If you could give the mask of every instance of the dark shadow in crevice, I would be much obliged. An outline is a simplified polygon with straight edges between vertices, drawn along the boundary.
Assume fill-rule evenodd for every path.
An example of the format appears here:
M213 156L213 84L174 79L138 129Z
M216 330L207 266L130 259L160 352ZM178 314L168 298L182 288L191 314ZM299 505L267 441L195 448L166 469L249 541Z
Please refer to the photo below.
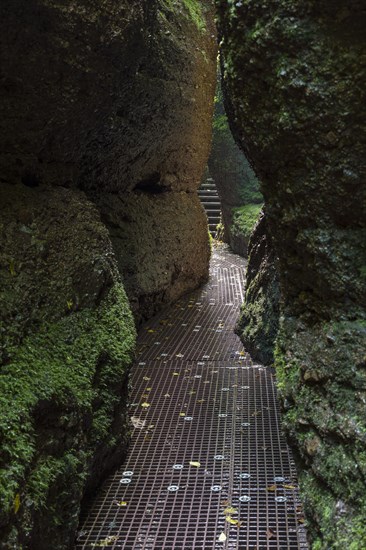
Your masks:
M160 194L169 191L169 189L161 183L160 173L156 172L148 177L136 184L134 188L134 192L141 192L151 194Z

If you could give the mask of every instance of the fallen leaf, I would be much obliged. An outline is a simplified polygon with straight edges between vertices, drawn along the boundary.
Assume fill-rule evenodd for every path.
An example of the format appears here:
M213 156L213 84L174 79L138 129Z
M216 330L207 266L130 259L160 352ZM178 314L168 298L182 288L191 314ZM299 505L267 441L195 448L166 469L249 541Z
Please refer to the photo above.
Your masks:
M274 484L272 485L268 487L267 486L267 491L269 491L273 492L277 490L277 485Z
M148 377L144 376L143 379L144 381L148 381L151 379Z
M156 330L150 329L148 329L148 333L154 333L155 331Z
M270 528L268 528L266 532L267 537L268 539L272 539L277 537L276 532L274 529Z
M226 508L223 513L226 515L236 514L239 512L236 509L230 506Z
M115 504L119 507L123 507L127 506L127 502L125 501L114 501Z
M180 417L185 417L186 415L186 413L182 412L180 413L179 414Z
M292 485L284 484L283 487L284 489L295 490L296 488L296 487Z
M133 416L132 418L131 416L131 422L134 428L138 429L142 429L145 425L146 420L141 420L137 417Z
M180 374L181 373L175 372L173 372L173 376L179 376Z
M235 519L230 516L226 516L226 521L231 524L237 526L239 529L242 524L239 520Z
M197 468L201 466L201 463L197 461L190 461L189 465L190 464L192 466L197 467Z
M20 505L21 504L20 495L21 494L17 493L14 499L13 507L15 515L19 511Z
M164 397L166 398L170 398L171 397L170 394L165 394Z
M104 539L95 543L91 544L92 547L105 547L109 545L118 540L118 536L109 536Z
M146 402L143 402L141 405L141 407L146 408L150 407L150 404Z
M222 532L219 537L218 540L218 542L225 542L227 539L227 537L224 532Z

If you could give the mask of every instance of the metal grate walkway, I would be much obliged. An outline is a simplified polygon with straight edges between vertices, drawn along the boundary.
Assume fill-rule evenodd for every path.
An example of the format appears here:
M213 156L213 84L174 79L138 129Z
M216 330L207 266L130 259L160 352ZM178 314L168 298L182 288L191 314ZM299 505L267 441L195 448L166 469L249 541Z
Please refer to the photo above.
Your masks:
M113 475L109 477L83 518L76 549L109 548L132 550L182 550L307 549L301 505L298 499L296 473L290 452L280 431L275 387L271 370L251 361L233 330L243 292L244 260L219 247L213 254L210 281L204 288L183 298L150 321L141 331L138 344L139 356L133 369L131 414L134 428L132 441L126 463Z

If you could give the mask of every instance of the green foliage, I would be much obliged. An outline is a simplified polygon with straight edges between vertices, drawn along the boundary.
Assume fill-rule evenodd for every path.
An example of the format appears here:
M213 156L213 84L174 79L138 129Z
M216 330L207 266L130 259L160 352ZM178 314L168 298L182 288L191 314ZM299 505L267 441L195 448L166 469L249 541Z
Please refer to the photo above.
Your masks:
M185 14L187 15L189 19L193 21L194 23L200 31L204 31L206 28L206 23L201 2L197 0L184 0L180 1L176 0L160 0L162 5L168 9L174 12L181 8L182 4L183 4Z
M233 224L231 229L232 235L243 235L246 237L250 236L257 221L262 208L262 204L247 204L244 206L233 209Z
M205 19L203 15L202 8L202 4L197 0L183 0L183 4L188 12L190 17L194 22L199 30L203 31L206 27Z

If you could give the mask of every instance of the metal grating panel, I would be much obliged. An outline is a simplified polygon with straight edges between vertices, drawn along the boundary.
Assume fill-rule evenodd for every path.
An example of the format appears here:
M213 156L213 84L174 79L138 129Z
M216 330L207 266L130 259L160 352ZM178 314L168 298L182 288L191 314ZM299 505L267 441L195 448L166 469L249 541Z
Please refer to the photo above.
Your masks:
M236 337L231 331L242 295L243 270L233 262L238 260L224 249L215 253L212 263L210 283L200 292L186 297L159 315L142 329L139 340L140 355L134 368L131 413L135 427L132 442L126 462L115 474L109 477L83 518L76 550L98 547L142 550L281 549L307 548L297 488L296 474L290 452L281 434L273 373L260 365L253 365ZM232 306L225 306L231 299L235 300ZM216 305L209 305L214 296Z

